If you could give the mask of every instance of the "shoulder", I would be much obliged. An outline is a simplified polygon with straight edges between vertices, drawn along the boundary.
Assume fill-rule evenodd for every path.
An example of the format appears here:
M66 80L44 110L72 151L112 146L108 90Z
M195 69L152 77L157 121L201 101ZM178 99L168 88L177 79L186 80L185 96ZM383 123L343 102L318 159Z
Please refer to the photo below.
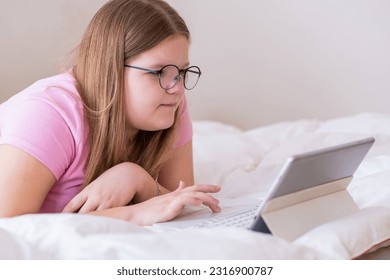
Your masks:
M4 103L0 105L0 144L8 144L19 147L31 154L49 167L58 178L75 157L78 143L85 142L88 127L84 116L82 103L77 92L74 79L67 73L63 74L38 81L13 97Z
M55 76L40 80L30 86L18 94L14 97L17 101L28 102L35 102L49 105L61 111L61 109L75 110L82 109L82 104L81 99L76 86L76 81L69 71Z
M84 112L82 102L76 87L76 82L71 73L67 72L59 75L44 79L38 81L14 96L4 103L0 105L0 124L3 128L10 122L20 122L28 119L30 124L42 122L54 125L56 124L60 126L66 124L71 130L78 123L84 119ZM7 123L5 123L4 119L7 119Z

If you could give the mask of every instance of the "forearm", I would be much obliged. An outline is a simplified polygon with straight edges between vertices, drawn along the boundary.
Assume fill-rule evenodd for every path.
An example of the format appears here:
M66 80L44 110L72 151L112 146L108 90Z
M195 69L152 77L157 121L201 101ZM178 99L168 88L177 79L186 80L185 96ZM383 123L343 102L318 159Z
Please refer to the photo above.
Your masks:
M214 212L219 212L220 208L218 205L219 201L209 194L220 191L220 186L208 185L197 185L186 187L182 184L181 184L176 191L159 196L155 196L143 202L126 206L110 208L89 212L90 214L115 218L130 222L141 226L152 225L161 222L165 222L171 220L179 215L184 207L188 205L198 206L202 204L206 205Z
M88 214L93 215L113 218L118 219L135 224L141 226L146 226L151 225L155 223L160 219L158 216L161 211L157 211L157 212L153 210L153 206L151 206L155 203L149 200L149 201L139 203L126 206L116 207L99 210L92 211L87 213ZM144 214L148 211L152 211L153 215L148 214Z
M136 193L133 199L133 203L138 203L146 201L153 197L166 194L172 192L160 184L159 185L158 181L153 179L154 178L148 177L150 178L145 178L144 182L140 185L142 186Z
M99 216L109 217L122 220L136 224L142 226L146 225L141 220L137 214L137 209L136 205L129 205L131 206L126 206L110 208L101 210L92 211L87 213L88 214Z
M129 162L125 162L112 167L87 186L68 203L63 210L63 212L72 212L87 213L94 210L118 207L129 205L129 203L138 203L146 201L158 195L163 195L169 193L169 191L165 186L157 185L157 183L143 168L135 164Z

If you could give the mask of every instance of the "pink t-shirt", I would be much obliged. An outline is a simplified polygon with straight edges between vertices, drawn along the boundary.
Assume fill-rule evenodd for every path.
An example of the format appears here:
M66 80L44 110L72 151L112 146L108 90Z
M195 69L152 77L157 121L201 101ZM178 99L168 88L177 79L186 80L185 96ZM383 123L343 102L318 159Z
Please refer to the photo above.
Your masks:
M56 178L56 182L49 192L40 210L41 213L52 213L61 212L65 205L79 192L85 176L85 167L90 149L88 138L88 124L76 86L76 82L73 76L69 72L38 81L0 105L0 144L7 144L15 146L29 153L49 168ZM192 126L188 110L186 98L184 98L181 107L181 121L180 134L176 146L180 147L192 139Z

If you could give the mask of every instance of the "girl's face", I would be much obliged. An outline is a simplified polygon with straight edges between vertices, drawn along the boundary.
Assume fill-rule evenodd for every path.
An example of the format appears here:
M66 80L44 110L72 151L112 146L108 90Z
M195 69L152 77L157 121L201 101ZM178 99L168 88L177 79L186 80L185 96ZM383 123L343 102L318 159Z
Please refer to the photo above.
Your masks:
M151 73L137 69L125 67L125 100L127 124L130 128L138 130L153 131L167 129L173 125L175 113L183 98L185 90L183 80L178 81L175 86L169 90L165 90L160 86L158 74ZM155 70L160 70L163 66L171 64L175 65L180 69L184 69L188 67L189 63L189 43L185 36L181 35L175 35L169 37L153 48L142 53L126 63L128 65Z

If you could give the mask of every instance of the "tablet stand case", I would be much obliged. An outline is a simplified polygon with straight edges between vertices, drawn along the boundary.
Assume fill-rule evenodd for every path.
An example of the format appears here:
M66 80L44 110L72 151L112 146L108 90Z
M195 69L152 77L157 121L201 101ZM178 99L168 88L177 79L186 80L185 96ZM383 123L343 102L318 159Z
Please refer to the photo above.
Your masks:
M352 179L352 176L300 191L275 198L269 201L265 206L262 212L262 217L270 232L274 235L289 241L293 240L312 229L320 225L346 216L359 211L358 207L346 188Z

